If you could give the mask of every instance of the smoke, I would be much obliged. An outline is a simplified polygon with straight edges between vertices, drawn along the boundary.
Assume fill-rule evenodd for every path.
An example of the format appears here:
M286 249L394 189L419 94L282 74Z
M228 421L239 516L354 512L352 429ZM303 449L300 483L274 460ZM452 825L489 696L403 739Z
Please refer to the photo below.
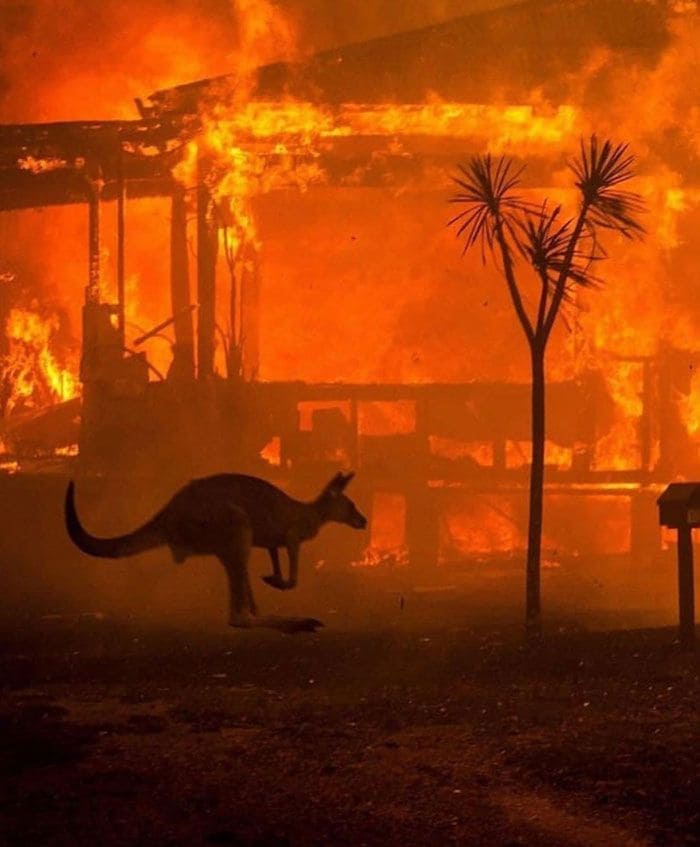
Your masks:
M293 28L268 0L190 0L147 0L125 3L115 0L92 4L76 0L32 0L11 5L5 12L9 35L0 49L0 120L5 123L86 119L125 119L137 117L133 98L147 96L151 91L210 76L226 73L240 66L244 56L255 62L284 58L294 40Z
M133 98L146 96L152 91L201 78L232 72L247 73L258 64L301 57L317 50L427 25L461 14L473 13L513 4L513 0L435 0L422 4L404 4L389 0L337 0L331 5L325 0L120 0L87 3L82 0L0 0L0 8L5 32L0 48L0 123L91 119L126 119L136 117Z

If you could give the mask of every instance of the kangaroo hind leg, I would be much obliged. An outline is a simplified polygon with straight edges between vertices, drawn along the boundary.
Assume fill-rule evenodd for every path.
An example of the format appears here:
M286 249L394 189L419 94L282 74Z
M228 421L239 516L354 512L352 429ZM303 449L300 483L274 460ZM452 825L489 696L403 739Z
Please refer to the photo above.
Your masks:
M225 545L217 555L226 570L229 594L229 622L231 626L242 627L251 627L251 618L257 611L248 578L248 564L252 547L252 530L245 514L236 509L227 528Z

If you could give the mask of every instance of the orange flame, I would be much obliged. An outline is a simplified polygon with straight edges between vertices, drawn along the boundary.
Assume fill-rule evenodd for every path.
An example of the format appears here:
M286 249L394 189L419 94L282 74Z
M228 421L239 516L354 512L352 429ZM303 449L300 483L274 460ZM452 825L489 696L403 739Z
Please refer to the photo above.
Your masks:
M31 409L71 399L79 395L79 383L74 371L59 364L52 349L52 343L61 322L55 313L43 318L37 311L16 307L10 310L6 325L6 333L9 349L2 362L2 380L8 387L8 399L5 406L6 414L18 409Z

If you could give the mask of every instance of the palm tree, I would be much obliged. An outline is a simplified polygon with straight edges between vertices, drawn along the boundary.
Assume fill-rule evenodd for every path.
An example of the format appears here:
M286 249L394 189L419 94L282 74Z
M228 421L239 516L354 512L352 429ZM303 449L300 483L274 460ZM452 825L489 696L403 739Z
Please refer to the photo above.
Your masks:
M607 139L601 145L594 134L588 141L581 140L579 155L569 162L580 197L578 212L573 218L564 219L561 206L551 206L547 201L537 207L516 192L523 168L516 170L513 161L505 157L495 159L489 154L472 157L454 180L459 188L450 201L464 207L448 224L457 227L457 236L464 241L463 253L478 244L485 263L487 252L497 263L504 278L520 325L529 344L532 378L531 407L532 458L530 472L529 517L526 571L526 630L529 636L539 636L541 628L540 573L543 508L545 433L545 352L551 333L562 306L575 288L596 286L602 281L593 274L594 263L606 256L598 239L599 230L613 230L628 238L641 237L644 231L637 218L644 205L639 194L619 189L632 177L634 160L626 144L616 144ZM517 272L519 258L534 271L539 291L536 309L527 310Z

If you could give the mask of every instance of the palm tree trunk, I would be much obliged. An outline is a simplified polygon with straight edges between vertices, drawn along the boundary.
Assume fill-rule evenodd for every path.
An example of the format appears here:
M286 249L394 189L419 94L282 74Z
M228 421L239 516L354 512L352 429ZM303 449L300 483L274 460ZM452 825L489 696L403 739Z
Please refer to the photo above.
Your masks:
M531 404L532 456L530 483L528 541L526 571L526 633L529 638L536 638L541 635L540 575L542 531L543 519L545 423L545 374L544 370L545 346L535 340L531 345L532 385Z

